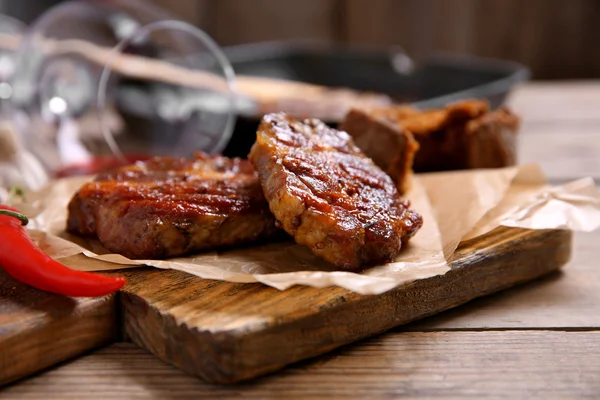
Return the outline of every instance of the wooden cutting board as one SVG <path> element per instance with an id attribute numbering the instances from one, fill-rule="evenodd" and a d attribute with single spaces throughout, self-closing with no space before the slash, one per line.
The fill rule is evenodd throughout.
<path id="1" fill-rule="evenodd" d="M 48 293 L 31 288 L 14 280 L 0 268 L 0 386 L 18 379 L 112 341 L 117 337 L 117 307 L 115 295 L 97 298 L 88 298 L 76 299 Z M 85 262 L 85 257 L 81 256 L 79 262 Z"/>
<path id="2" fill-rule="evenodd" d="M 570 257 L 572 237 L 569 231 L 550 230 L 536 231 L 501 227 L 486 235 L 461 244 L 451 259 L 452 270 L 444 275 L 414 282 L 377 296 L 362 296 L 337 287 L 321 289 L 295 287 L 282 292 L 259 284 L 240 284 L 204 280 L 182 272 L 150 269 L 124 271 L 130 280 L 120 298 L 121 314 L 126 336 L 164 360 L 191 374 L 213 383 L 229 383 L 241 381 L 277 370 L 289 364 L 327 352 L 335 348 L 403 324 L 432 315 L 482 296 L 540 277 L 562 267 Z"/>

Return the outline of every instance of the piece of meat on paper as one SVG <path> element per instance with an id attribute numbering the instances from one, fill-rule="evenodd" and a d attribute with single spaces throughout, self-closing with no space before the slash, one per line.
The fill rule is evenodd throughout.
<path id="1" fill-rule="evenodd" d="M 449 104 L 441 109 L 421 111 L 408 106 L 351 110 L 340 125 L 340 129 L 349 133 L 363 151 L 392 176 L 401 189 L 410 175 L 406 171 L 410 162 L 415 172 L 424 172 L 486 168 L 498 168 L 516 165 L 517 135 L 520 123 L 519 118 L 507 108 L 501 108 L 491 111 L 487 102 L 482 100 L 466 100 Z M 411 137 L 417 142 L 418 152 L 411 151 Z"/>
<path id="2" fill-rule="evenodd" d="M 271 210 L 284 229 L 299 243 L 308 246 L 314 253 L 343 270 L 358 270 L 365 266 L 388 262 L 394 260 L 404 245 L 422 226 L 422 217 L 410 208 L 410 202 L 402 198 L 391 178 L 360 151 L 347 133 L 330 128 L 317 119 L 297 120 L 283 113 L 265 115 L 257 132 L 257 138 L 249 157 L 259 173 L 259 179 Z"/>
<path id="3" fill-rule="evenodd" d="M 161 157 L 119 168 L 98 176 L 91 182 L 84 184 L 70 201 L 67 228 L 69 232 L 82 235 L 96 236 L 108 250 L 133 259 L 159 259 L 190 254 L 201 250 L 259 241 L 281 233 L 275 226 L 275 220 L 270 212 L 253 167 L 247 160 L 197 154 L 196 159 L 185 159 Z"/>
<path id="4" fill-rule="evenodd" d="M 405 193 L 410 190 L 412 179 L 414 158 L 419 149 L 419 145 L 411 132 L 399 125 L 391 122 L 384 118 L 378 118 L 373 116 L 367 111 L 359 109 L 351 109 L 338 129 L 350 133 L 356 145 L 393 179 L 400 193 Z M 409 112 L 409 108 L 405 109 Z"/>

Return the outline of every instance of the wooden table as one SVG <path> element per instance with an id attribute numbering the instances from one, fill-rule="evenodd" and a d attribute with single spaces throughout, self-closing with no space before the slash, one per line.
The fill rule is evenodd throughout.
<path id="1" fill-rule="evenodd" d="M 596 266 L 600 259 L 600 232 L 576 235 L 573 259 L 564 271 L 532 283 L 472 302 L 462 307 L 361 342 L 246 384 L 227 387 L 211 386 L 186 375 L 130 343 L 116 343 L 0 390 L 0 399 L 67 398 L 207 398 L 385 398 L 411 397 L 436 398 L 600 398 L 600 269 Z M 520 161 L 540 163 L 553 181 L 560 182 L 583 176 L 600 177 L 600 82 L 530 83 L 516 90 L 510 98 L 510 106 L 524 118 L 520 145 Z"/>

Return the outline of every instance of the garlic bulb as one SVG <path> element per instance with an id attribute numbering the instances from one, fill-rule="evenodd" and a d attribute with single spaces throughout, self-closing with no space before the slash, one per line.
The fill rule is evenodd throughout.
<path id="1" fill-rule="evenodd" d="M 5 195 L 12 186 L 20 186 L 27 189 L 37 189 L 46 184 L 49 179 L 48 175 L 38 159 L 24 149 L 14 128 L 9 122 L 4 121 L 0 123 L 0 186 L 3 190 L 0 191 L 0 201 L 2 201 L 3 194 Z"/>

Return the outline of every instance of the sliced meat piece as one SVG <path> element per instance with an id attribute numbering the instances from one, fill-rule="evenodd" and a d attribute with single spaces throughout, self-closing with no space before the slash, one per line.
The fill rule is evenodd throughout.
<path id="1" fill-rule="evenodd" d="M 70 203 L 67 230 L 73 233 L 96 236 L 107 249 L 133 259 L 158 259 L 185 255 L 202 250 L 257 241 L 274 235 L 278 232 L 252 165 L 244 160 L 198 154 L 195 159 L 157 158 L 120 168 L 98 176 L 91 182 L 87 183 L 75 194 Z"/>
<path id="2" fill-rule="evenodd" d="M 410 202 L 402 198 L 391 178 L 362 153 L 347 133 L 330 128 L 316 118 L 299 121 L 283 113 L 265 115 L 259 127 L 256 141 L 248 156 L 258 171 L 261 184 L 271 210 L 281 225 L 298 243 L 308 246 L 314 253 L 343 270 L 358 270 L 362 267 L 392 261 L 398 256 L 403 246 L 422 226 L 422 217 L 409 208 Z"/>
<path id="3" fill-rule="evenodd" d="M 391 133 L 391 129 L 395 130 L 397 136 L 406 137 L 406 131 L 411 132 L 420 147 L 414 157 L 413 169 L 417 172 L 425 172 L 464 169 L 505 167 L 516 164 L 517 134 L 520 120 L 506 108 L 490 111 L 488 103 L 482 100 L 468 100 L 450 104 L 441 109 L 421 111 L 405 106 L 355 111 L 348 113 L 345 120 L 340 126 L 354 138 L 361 138 L 369 131 L 369 145 L 365 145 L 363 139 L 358 146 L 377 162 L 375 151 L 379 142 L 385 143 L 387 158 L 392 159 L 392 154 L 398 154 L 399 159 L 406 158 L 404 145 L 396 144 L 395 149 L 387 138 Z M 356 123 L 356 115 L 359 112 L 363 114 L 362 123 Z M 386 170 L 386 163 L 377 163 Z"/>
<path id="4" fill-rule="evenodd" d="M 467 155 L 466 164 L 468 168 L 496 168 L 514 165 L 517 163 L 517 134 L 520 124 L 518 117 L 506 108 L 501 108 L 473 119 L 467 122 L 465 126 L 466 146 L 466 153 Z"/>
<path id="5" fill-rule="evenodd" d="M 401 125 L 406 129 L 417 135 L 442 130 L 454 126 L 463 124 L 488 112 L 489 112 L 489 106 L 487 102 L 482 100 L 467 100 L 449 104 L 442 109 L 437 109 L 422 111 L 414 109 L 409 110 L 406 106 L 393 107 L 388 109 L 374 109 L 371 111 L 372 115 L 383 117 L 390 121 Z"/>
<path id="6" fill-rule="evenodd" d="M 350 133 L 356 145 L 392 178 L 401 195 L 409 191 L 411 184 L 413 160 L 419 148 L 418 142 L 414 138 L 411 132 L 406 129 L 383 118 L 374 117 L 364 110 L 352 109 L 346 116 L 339 129 Z"/>

